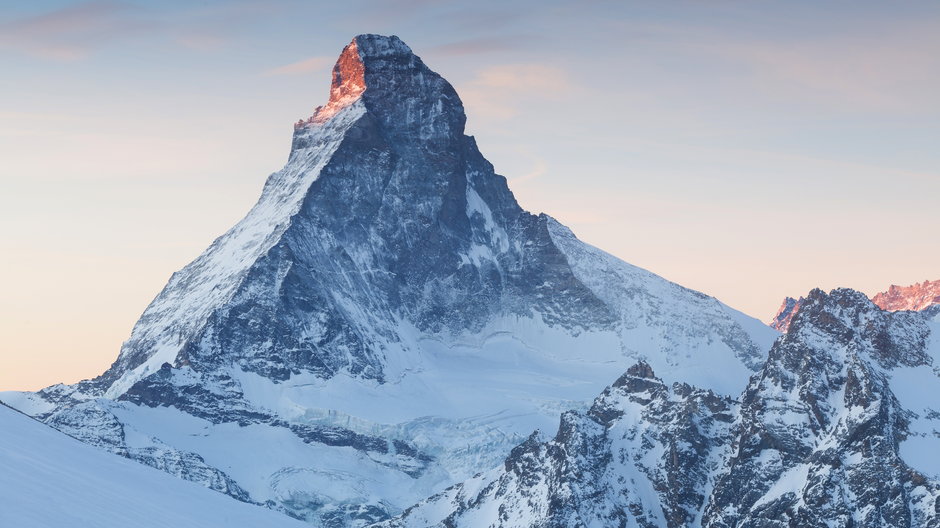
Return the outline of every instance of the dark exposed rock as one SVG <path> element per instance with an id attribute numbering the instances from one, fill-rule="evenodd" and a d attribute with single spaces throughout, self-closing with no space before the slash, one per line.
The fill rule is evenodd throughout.
<path id="1" fill-rule="evenodd" d="M 707 296 L 672 283 L 585 244 L 550 216 L 525 212 L 466 131 L 464 108 L 454 89 L 396 37 L 360 35 L 344 49 L 334 68 L 330 100 L 295 125 L 288 165 L 268 178 L 259 200 L 246 217 L 185 268 L 177 272 L 141 316 L 113 365 L 97 379 L 49 388 L 27 398 L 36 417 L 84 440 L 242 499 L 261 503 L 322 526 L 360 526 L 394 514 L 413 502 L 501 459 L 529 431 L 511 421 L 516 412 L 550 423 L 561 406 L 581 404 L 609 380 L 607 371 L 584 365 L 610 365 L 615 374 L 642 356 L 653 365 L 689 367 L 698 351 L 718 356 L 732 372 L 709 371 L 725 393 L 736 392 L 762 361 L 773 332 Z M 546 396 L 515 380 L 531 375 L 523 361 L 498 389 L 510 395 L 507 407 L 481 410 L 501 420 L 468 415 L 466 402 L 451 404 L 451 388 L 423 370 L 469 347 L 484 357 L 497 352 L 505 333 L 520 341 L 513 345 L 535 360 L 551 358 L 550 370 L 569 365 L 582 372 L 577 395 Z M 543 454 L 521 453 L 518 464 L 590 452 L 601 439 L 583 432 L 584 419 L 601 429 L 623 421 L 616 406 L 596 406 L 589 413 L 566 414 L 554 446 Z M 641 406 L 669 406 L 662 400 L 669 391 L 647 365 L 633 370 L 615 389 Z M 642 505 L 634 500 L 612 514 L 617 520 Z M 434 408 L 425 416 L 399 412 L 395 407 Z M 706 401 L 687 386 L 678 398 Z M 567 487 L 585 475 L 559 475 Z M 723 425 L 726 413 L 703 403 Z M 282 452 L 266 449 L 268 444 L 291 446 Z M 382 413 L 362 402 L 382 402 Z M 425 400 L 441 399 L 440 411 Z M 472 380 L 459 396 L 472 394 Z M 559 498 L 550 510 L 564 510 Z"/>
<path id="2" fill-rule="evenodd" d="M 631 526 L 734 528 L 859 527 L 940 527 L 940 482 L 911 467 L 901 455 L 900 445 L 912 435 L 911 419 L 940 420 L 938 409 L 904 408 L 892 390 L 894 369 L 926 369 L 927 376 L 937 376 L 929 353 L 931 314 L 882 311 L 858 291 L 840 289 L 827 293 L 814 289 L 800 304 L 787 333 L 777 341 L 762 369 L 753 376 L 739 403 L 679 383 L 667 388 L 644 362 L 635 365 L 603 392 L 587 412 L 565 412 L 555 439 L 541 443 L 535 434 L 514 450 L 501 470 L 483 474 L 406 510 L 401 516 L 379 525 L 385 528 L 425 527 Z M 940 385 L 935 382 L 926 391 L 935 391 Z"/>
<path id="3" fill-rule="evenodd" d="M 685 527 L 694 522 L 706 499 L 713 465 L 730 440 L 731 418 L 735 407 L 731 400 L 680 383 L 670 388 L 657 379 L 648 364 L 638 363 L 599 396 L 588 411 L 563 413 L 556 437 L 544 443 L 534 434 L 512 451 L 500 472 L 483 474 L 471 482 L 459 485 L 410 509 L 400 517 L 376 526 L 388 527 L 423 526 L 538 526 L 542 527 L 603 526 Z M 499 511 L 499 515 L 489 516 L 485 512 Z"/>

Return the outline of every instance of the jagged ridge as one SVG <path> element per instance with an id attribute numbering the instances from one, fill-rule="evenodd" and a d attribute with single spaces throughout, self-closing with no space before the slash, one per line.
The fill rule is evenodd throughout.
<path id="1" fill-rule="evenodd" d="M 456 91 L 397 38 L 362 34 L 346 47 L 334 70 L 330 100 L 295 127 L 288 165 L 268 178 L 259 200 L 246 217 L 189 265 L 177 272 L 140 318 L 112 367 L 101 377 L 72 386 L 54 386 L 34 394 L 3 395 L 3 400 L 88 442 L 248 501 L 260 503 L 323 526 L 359 526 L 392 516 L 411 503 L 495 463 L 534 428 L 550 425 L 562 410 L 583 404 L 635 359 L 645 358 L 668 383 L 683 378 L 722 394 L 738 393 L 777 333 L 708 296 L 683 288 L 584 244 L 551 217 L 522 211 L 505 182 L 464 132 L 465 113 Z"/>
<path id="2" fill-rule="evenodd" d="M 940 423 L 940 375 L 935 370 L 940 358 L 940 325 L 920 313 L 882 311 L 861 293 L 839 288 L 827 294 L 815 289 L 803 300 L 787 334 L 775 343 L 766 362 L 736 403 L 681 384 L 666 388 L 647 364 L 636 364 L 596 400 L 590 411 L 565 414 L 555 439 L 542 443 L 534 436 L 513 450 L 502 467 L 475 477 L 407 510 L 401 517 L 378 525 L 383 528 L 492 526 L 497 527 L 565 526 L 718 527 L 831 526 L 843 527 L 940 527 L 940 466 L 934 462 L 940 439 L 936 432 Z"/>

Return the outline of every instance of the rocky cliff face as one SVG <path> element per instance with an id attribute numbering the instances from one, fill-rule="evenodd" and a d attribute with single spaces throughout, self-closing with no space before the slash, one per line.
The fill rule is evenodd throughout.
<path id="1" fill-rule="evenodd" d="M 681 378 L 722 395 L 736 394 L 761 363 L 776 332 L 712 299 L 625 263 L 582 242 L 550 216 L 522 211 L 502 178 L 464 132 L 465 109 L 453 88 L 397 38 L 362 34 L 344 49 L 334 69 L 330 100 L 295 125 L 288 165 L 268 178 L 260 198 L 246 217 L 172 278 L 139 319 L 113 366 L 100 377 L 71 386 L 54 386 L 34 394 L 3 394 L 2 400 L 85 441 L 247 501 L 260 503 L 322 526 L 359 526 L 393 516 L 406 506 L 497 463 L 535 428 L 552 426 L 561 410 L 580 407 L 638 358 L 647 361 L 667 384 Z"/>
<path id="2" fill-rule="evenodd" d="M 799 309 L 801 304 L 804 302 L 804 298 L 795 299 L 791 297 L 786 297 L 774 317 L 769 324 L 773 329 L 786 333 L 794 316 Z"/>
<path id="3" fill-rule="evenodd" d="M 935 455 L 940 447 L 940 372 L 940 325 L 920 313 L 882 311 L 862 294 L 850 290 L 812 291 L 801 305 L 787 334 L 775 343 L 765 363 L 736 402 L 677 383 L 667 389 L 644 363 L 633 367 L 597 399 L 590 411 L 565 414 L 555 439 L 541 443 L 534 437 L 514 449 L 504 466 L 454 487 L 411 508 L 382 527 L 449 526 L 565 526 L 844 527 L 940 527 L 940 468 Z"/>
<path id="4" fill-rule="evenodd" d="M 893 285 L 887 290 L 879 293 L 872 297 L 872 301 L 881 308 L 891 311 L 907 310 L 920 311 L 928 309 L 934 306 L 940 305 L 940 281 L 927 281 L 904 287 Z"/>
<path id="5" fill-rule="evenodd" d="M 940 360 L 937 327 L 920 314 L 882 312 L 862 294 L 849 290 L 835 290 L 829 294 L 815 289 L 804 302 L 786 334 L 776 342 L 763 369 L 751 381 L 741 400 L 741 412 L 732 451 L 725 472 L 719 476 L 704 518 L 704 526 L 915 526 L 937 526 L 938 490 L 935 468 L 925 461 L 921 443 L 940 447 L 931 425 L 912 424 L 923 419 L 933 423 L 937 402 L 933 401 L 940 385 L 934 368 Z M 906 381 L 910 375 L 925 376 L 922 397 L 911 397 Z"/>
<path id="6" fill-rule="evenodd" d="M 554 439 L 540 442 L 538 432 L 512 450 L 502 466 L 449 489 L 404 512 L 401 517 L 378 525 L 382 528 L 399 528 L 417 526 L 452 526 L 547 527 L 602 526 L 681 527 L 696 524 L 710 487 L 712 476 L 728 448 L 736 404 L 730 399 L 680 383 L 668 386 L 655 376 L 649 364 L 637 363 L 610 386 L 585 410 L 564 413 Z"/>
<path id="7" fill-rule="evenodd" d="M 893 285 L 887 290 L 871 297 L 872 303 L 887 311 L 928 311 L 932 313 L 940 313 L 940 282 L 940 281 L 926 281 L 905 287 Z M 802 297 L 798 299 L 786 297 L 776 315 L 768 324 L 773 328 L 781 332 L 786 332 L 794 315 L 798 311 L 800 304 L 804 301 Z"/>

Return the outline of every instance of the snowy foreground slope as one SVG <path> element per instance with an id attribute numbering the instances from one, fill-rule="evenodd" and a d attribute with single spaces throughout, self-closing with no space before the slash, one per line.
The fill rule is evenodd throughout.
<path id="1" fill-rule="evenodd" d="M 501 466 L 478 475 L 407 510 L 401 517 L 382 523 L 375 528 L 620 526 L 625 527 L 744 527 L 915 528 L 940 526 L 940 324 L 928 313 L 882 311 L 862 294 L 851 290 L 813 291 L 801 304 L 786 335 L 776 342 L 765 364 L 736 401 L 683 383 L 665 384 L 645 362 L 636 365 L 603 392 L 587 410 L 566 412 L 553 439 L 541 441 L 536 434 L 513 449 Z"/>
<path id="2" fill-rule="evenodd" d="M 298 528 L 305 524 L 261 507 L 247 504 L 84 444 L 0 404 L 0 526 L 13 528 L 83 527 L 106 528 L 210 528 L 215 527 Z"/>
<path id="3" fill-rule="evenodd" d="M 361 526 L 395 516 L 407 506 L 496 464 L 535 429 L 553 427 L 562 411 L 582 407 L 637 360 L 645 360 L 665 382 L 684 381 L 725 396 L 740 394 L 748 377 L 760 367 L 777 332 L 703 294 L 682 287 L 585 244 L 552 217 L 525 212 L 464 130 L 466 115 L 456 91 L 397 38 L 363 34 L 344 49 L 334 69 L 330 101 L 296 124 L 287 166 L 269 177 L 259 200 L 246 217 L 172 278 L 141 316 L 112 367 L 100 377 L 69 386 L 57 385 L 35 393 L 2 393 L 0 400 L 81 440 L 246 501 L 260 503 L 321 526 Z"/>

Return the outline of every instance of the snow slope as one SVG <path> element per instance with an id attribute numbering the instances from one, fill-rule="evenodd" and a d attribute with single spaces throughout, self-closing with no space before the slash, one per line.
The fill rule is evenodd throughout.
<path id="1" fill-rule="evenodd" d="M 303 527 L 303 523 L 259 506 L 251 505 L 95 448 L 67 436 L 8 407 L 0 405 L 0 526 L 12 528 L 93 528 L 168 528 L 257 527 L 273 528 Z"/>
<path id="2" fill-rule="evenodd" d="M 554 438 L 543 442 L 536 433 L 512 450 L 503 463 L 423 501 L 376 528 L 478 527 L 507 528 L 590 526 L 700 528 L 828 526 L 842 528 L 935 528 L 940 526 L 940 473 L 936 460 L 940 445 L 940 400 L 938 325 L 924 313 L 882 311 L 861 293 L 842 289 L 810 292 L 796 312 L 788 333 L 778 340 L 740 398 L 733 400 L 680 383 L 665 385 L 645 362 L 635 365 L 599 396 L 588 410 L 564 413 Z"/>
<path id="3" fill-rule="evenodd" d="M 330 101 L 296 125 L 287 166 L 269 177 L 258 202 L 246 217 L 172 278 L 139 319 L 114 364 L 102 376 L 70 386 L 53 386 L 33 394 L 2 394 L 1 400 L 79 439 L 246 501 L 258 502 L 326 527 L 360 526 L 395 515 L 410 504 L 498 462 L 534 429 L 552 427 L 562 411 L 584 406 L 639 358 L 648 362 L 665 382 L 689 381 L 723 395 L 739 394 L 779 333 L 703 294 L 684 288 L 587 245 L 548 215 L 523 211 L 506 183 L 463 130 L 466 118 L 458 93 L 397 38 L 362 34 L 345 47 L 334 69 Z"/>

